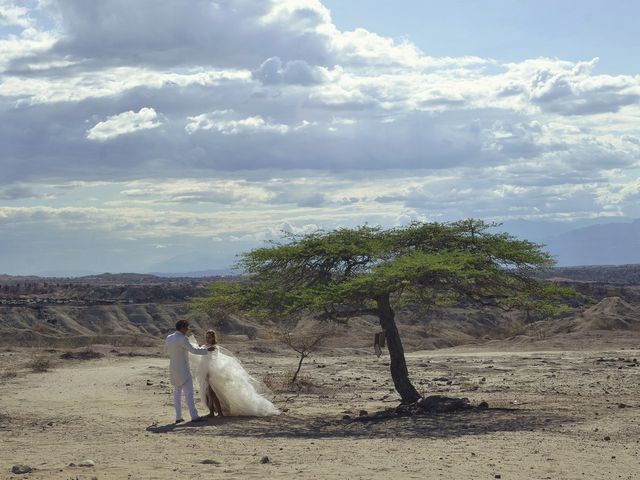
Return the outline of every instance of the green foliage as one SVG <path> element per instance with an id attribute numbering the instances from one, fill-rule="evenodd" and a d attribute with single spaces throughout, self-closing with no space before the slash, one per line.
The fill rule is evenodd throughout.
<path id="1" fill-rule="evenodd" d="M 403 228 L 385 229 L 366 225 L 352 229 L 344 228 L 301 235 L 286 234 L 282 241 L 243 254 L 237 266 L 248 274 L 240 281 L 213 283 L 209 297 L 195 301 L 198 308 L 220 308 L 260 315 L 291 315 L 306 311 L 331 313 L 346 308 L 365 308 L 385 295 L 397 303 L 403 300 L 433 303 L 461 300 L 481 302 L 489 299 L 506 308 L 519 308 L 555 312 L 554 306 L 572 292 L 539 280 L 535 274 L 553 265 L 553 259 L 540 245 L 502 233 L 495 233 L 496 224 L 470 219 L 450 223 L 415 223 Z"/>

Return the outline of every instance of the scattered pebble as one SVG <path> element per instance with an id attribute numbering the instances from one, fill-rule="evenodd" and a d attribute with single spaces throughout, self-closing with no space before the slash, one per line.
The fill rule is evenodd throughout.
<path id="1" fill-rule="evenodd" d="M 263 456 L 260 461 L 261 464 L 265 464 L 270 463 L 270 460 L 268 456 Z"/>
<path id="2" fill-rule="evenodd" d="M 220 465 L 221 463 L 221 462 L 211 459 L 206 459 L 201 462 L 201 463 L 207 465 Z"/>
<path id="3" fill-rule="evenodd" d="M 603 440 L 608 441 L 612 440 L 611 439 L 610 436 L 605 436 L 603 439 Z"/>
<path id="4" fill-rule="evenodd" d="M 85 459 L 78 464 L 78 466 L 83 467 L 91 467 L 95 466 L 95 462 L 94 461 L 89 459 Z"/>

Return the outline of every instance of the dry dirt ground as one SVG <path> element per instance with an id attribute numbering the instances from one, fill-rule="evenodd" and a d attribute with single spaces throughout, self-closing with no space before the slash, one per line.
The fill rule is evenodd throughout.
<path id="1" fill-rule="evenodd" d="M 51 370 L 37 374 L 25 366 L 36 352 L 12 348 L 0 350 L 0 478 L 46 479 L 307 478 L 538 479 L 640 479 L 640 340 L 632 338 L 598 341 L 597 333 L 586 345 L 563 349 L 561 342 L 520 345 L 512 343 L 409 353 L 408 362 L 413 381 L 424 393 L 467 397 L 476 404 L 485 399 L 491 407 L 487 410 L 363 422 L 356 419 L 362 409 L 372 413 L 398 404 L 388 373 L 388 359 L 355 350 L 317 354 L 302 367 L 307 383 L 303 392 L 275 392 L 274 402 L 284 413 L 277 418 L 214 418 L 204 423 L 172 425 L 173 411 L 167 377 L 167 359 L 156 356 L 121 356 L 104 346 L 105 358 L 85 360 L 60 360 L 60 351 L 43 352 L 56 360 Z M 238 353 L 248 370 L 274 387 L 295 364 L 295 358 L 286 352 L 258 353 L 246 348 Z M 12 474 L 14 464 L 33 467 L 31 474 Z M 78 466 L 89 458 L 95 466 Z"/>

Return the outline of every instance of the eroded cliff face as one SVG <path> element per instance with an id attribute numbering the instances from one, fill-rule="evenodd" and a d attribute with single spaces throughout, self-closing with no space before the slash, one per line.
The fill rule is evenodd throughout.
<path id="1" fill-rule="evenodd" d="M 190 310 L 190 298 L 206 294 L 208 284 L 216 279 L 161 279 L 142 276 L 124 279 L 135 283 L 126 284 L 116 276 L 108 276 L 108 283 L 99 277 L 69 281 L 59 281 L 48 279 L 0 279 L 0 345 L 48 346 L 52 348 L 85 346 L 93 343 L 140 346 L 159 345 L 164 337 L 173 330 L 177 319 L 185 318 L 191 322 L 198 337 L 208 328 L 214 328 L 223 336 L 237 336 L 247 341 L 260 340 L 267 343 L 277 339 L 280 323 L 238 317 L 223 312 L 195 313 Z M 575 310 L 561 319 L 539 321 L 517 312 L 506 312 L 491 306 L 477 308 L 461 305 L 455 307 L 422 309 L 414 306 L 399 309 L 396 316 L 405 347 L 409 349 L 429 349 L 519 337 L 536 339 L 559 335 L 598 331 L 617 331 L 640 332 L 640 285 L 593 282 L 563 279 L 586 296 L 574 305 Z M 381 328 L 375 317 L 350 318 L 342 333 L 329 342 L 334 348 L 370 348 L 374 334 Z"/>
<path id="2" fill-rule="evenodd" d="M 106 343 L 121 344 L 148 344 L 161 338 L 174 329 L 175 321 L 189 315 L 187 302 L 171 304 L 145 303 L 141 304 L 87 305 L 0 306 L 0 342 L 7 344 L 40 345 L 50 344 L 54 346 L 62 344 L 77 346 L 88 344 L 103 339 Z"/>

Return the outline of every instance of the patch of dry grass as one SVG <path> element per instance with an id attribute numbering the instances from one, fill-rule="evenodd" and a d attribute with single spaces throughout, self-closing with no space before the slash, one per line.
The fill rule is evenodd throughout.
<path id="1" fill-rule="evenodd" d="M 34 372 L 37 373 L 41 373 L 49 371 L 53 366 L 52 360 L 50 356 L 39 354 L 35 354 L 31 359 L 26 366 Z"/>
<path id="2" fill-rule="evenodd" d="M 322 384 L 306 375 L 301 375 L 299 374 L 295 382 L 291 381 L 295 372 L 293 371 L 275 372 L 266 374 L 263 379 L 265 386 L 275 393 L 318 393 L 325 392 L 326 388 Z"/>
<path id="3" fill-rule="evenodd" d="M 0 374 L 0 378 L 5 379 L 9 379 L 16 378 L 18 375 L 16 371 L 10 370 L 8 370 L 1 373 Z"/>

